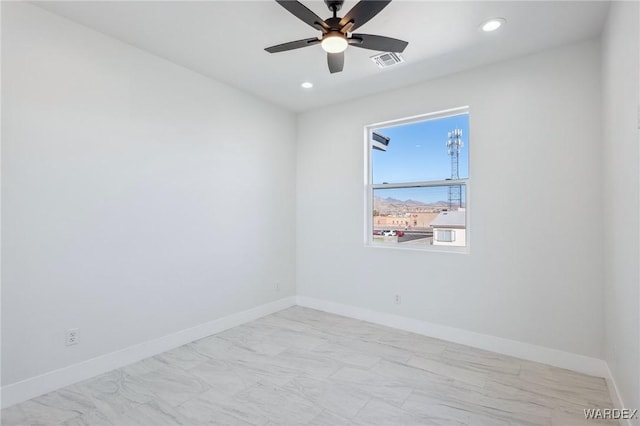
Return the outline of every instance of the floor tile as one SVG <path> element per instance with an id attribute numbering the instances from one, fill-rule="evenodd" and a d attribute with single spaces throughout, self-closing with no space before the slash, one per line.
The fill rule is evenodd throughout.
<path id="1" fill-rule="evenodd" d="M 215 388 L 200 395 L 196 398 L 188 401 L 175 408 L 176 410 L 195 424 L 246 425 L 266 425 L 269 419 L 253 407 L 242 402 L 234 397 L 218 392 Z"/>
<path id="2" fill-rule="evenodd" d="M 378 399 L 374 398 L 362 409 L 359 412 L 353 420 L 356 425 L 378 425 L 382 426 L 397 425 L 437 425 L 434 418 L 422 412 L 413 412 L 407 411 Z"/>
<path id="3" fill-rule="evenodd" d="M 172 406 L 177 406 L 205 392 L 211 388 L 209 384 L 195 375 L 181 368 L 169 367 L 142 375 L 136 378 L 139 388 L 143 389 L 150 394 L 168 403 Z"/>
<path id="4" fill-rule="evenodd" d="M 385 377 L 369 370 L 364 370 L 353 367 L 344 367 L 334 374 L 329 379 L 340 385 L 346 385 L 360 390 L 373 397 L 379 398 L 397 406 L 401 405 L 411 393 L 413 389 L 410 385 L 401 380 Z"/>
<path id="5" fill-rule="evenodd" d="M 309 422 L 309 426 L 345 426 L 354 424 L 350 420 L 339 416 L 327 410 L 325 410 Z"/>
<path id="6" fill-rule="evenodd" d="M 515 358 L 483 350 L 455 344 L 447 344 L 446 348 L 441 354 L 441 359 L 445 362 L 457 366 L 488 373 L 492 373 L 516 375 L 521 371 L 521 361 Z"/>
<path id="7" fill-rule="evenodd" d="M 320 380 L 309 378 L 297 378 L 283 386 L 283 390 L 300 396 L 326 411 L 344 418 L 352 418 L 371 398 L 367 393 L 360 389 L 354 387 L 325 380 Z"/>
<path id="8" fill-rule="evenodd" d="M 459 367 L 437 360 L 422 357 L 414 356 L 406 362 L 407 365 L 427 371 L 444 377 L 452 380 L 483 387 L 487 380 L 488 375 L 465 367 Z"/>
<path id="9" fill-rule="evenodd" d="M 192 368 L 209 360 L 210 358 L 200 353 L 191 346 L 189 345 L 184 345 L 174 349 L 163 353 L 154 357 L 157 360 L 168 365 L 181 368 L 186 370 Z"/>
<path id="10" fill-rule="evenodd" d="M 31 400 L 2 410 L 1 417 L 1 424 L 6 426 L 11 425 L 31 425 L 35 426 L 56 424 L 64 422 L 78 416 L 78 412 L 60 407 L 46 405 L 35 401 Z"/>

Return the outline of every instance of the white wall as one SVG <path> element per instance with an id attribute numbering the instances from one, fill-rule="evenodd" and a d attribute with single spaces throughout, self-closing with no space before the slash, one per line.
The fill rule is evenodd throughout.
<path id="1" fill-rule="evenodd" d="M 2 385 L 6 385 L 294 294 L 295 218 L 295 117 L 291 113 L 28 4 L 2 2 L 2 149 L 3 243 L 2 330 Z M 65 329 L 79 327 L 80 345 L 69 347 L 63 345 Z M 274 290 L 274 281 L 280 281 L 280 292 Z"/>
<path id="2" fill-rule="evenodd" d="M 603 194 L 605 237 L 605 285 L 606 359 L 614 379 L 623 404 L 628 408 L 640 407 L 640 238 L 639 220 L 640 216 L 640 136 L 638 128 L 640 124 L 639 69 L 640 43 L 640 5 L 636 2 L 613 2 L 603 37 L 603 139 L 604 189 Z"/>
<path id="3" fill-rule="evenodd" d="M 297 211 L 297 294 L 552 348 L 598 358 L 603 358 L 602 246 L 600 136 L 601 99 L 599 43 L 595 40 L 457 74 L 422 84 L 304 113 L 299 117 Z M 364 247 L 363 125 L 466 105 L 470 105 L 470 255 Z M 402 304 L 394 305 L 395 293 L 401 294 Z"/>

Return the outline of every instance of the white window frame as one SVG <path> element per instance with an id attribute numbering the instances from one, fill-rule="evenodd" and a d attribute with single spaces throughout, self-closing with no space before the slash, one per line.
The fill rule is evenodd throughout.
<path id="1" fill-rule="evenodd" d="M 372 133 L 380 128 L 396 126 L 466 114 L 470 116 L 469 105 L 436 112 L 370 124 L 364 127 L 364 151 L 365 167 L 364 175 L 365 201 L 364 242 L 366 247 L 405 250 L 442 252 L 466 254 L 470 252 L 470 201 L 471 151 L 469 151 L 469 175 L 466 179 L 393 183 L 373 184 L 372 148 L 371 144 L 372 138 Z M 425 187 L 447 187 L 450 186 L 464 186 L 465 195 L 466 223 L 465 222 L 466 242 L 465 247 L 451 246 L 425 245 L 424 247 L 393 245 L 382 243 L 375 243 L 373 239 L 373 194 L 376 189 L 410 188 Z"/>

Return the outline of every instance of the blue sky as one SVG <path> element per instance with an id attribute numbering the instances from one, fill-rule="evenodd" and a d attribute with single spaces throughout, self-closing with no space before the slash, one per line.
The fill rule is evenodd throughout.
<path id="1" fill-rule="evenodd" d="M 462 139 L 464 144 L 459 156 L 459 178 L 468 178 L 468 172 L 469 133 L 468 120 L 468 114 L 456 116 L 390 127 L 375 129 L 377 133 L 391 138 L 387 151 L 372 150 L 372 161 L 373 183 L 398 183 L 448 179 L 451 175 L 451 160 L 447 152 L 446 143 L 448 139 L 448 132 L 455 129 L 462 129 Z M 402 200 L 410 199 L 427 202 L 447 200 L 447 188 L 411 188 L 401 189 L 375 190 L 375 195 L 383 198 L 390 197 Z"/>

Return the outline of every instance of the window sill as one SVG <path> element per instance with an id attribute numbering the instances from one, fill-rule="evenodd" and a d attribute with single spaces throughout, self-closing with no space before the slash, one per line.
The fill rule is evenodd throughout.
<path id="1" fill-rule="evenodd" d="M 431 252 L 436 253 L 466 254 L 470 253 L 469 246 L 462 247 L 442 246 L 435 246 L 431 245 L 422 247 L 418 246 L 389 245 L 382 243 L 375 243 L 369 242 L 364 245 L 365 248 L 380 249 L 385 249 L 405 251 Z"/>

